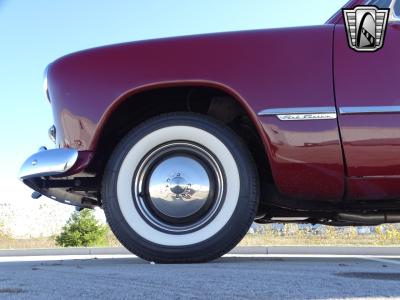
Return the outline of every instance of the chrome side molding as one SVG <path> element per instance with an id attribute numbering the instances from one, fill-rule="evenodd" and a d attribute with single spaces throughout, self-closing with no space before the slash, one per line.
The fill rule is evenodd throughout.
<path id="1" fill-rule="evenodd" d="M 275 108 L 265 109 L 258 112 L 258 116 L 275 116 L 279 119 L 283 121 L 311 120 L 319 120 L 336 119 L 337 115 L 335 107 L 331 106 L 324 107 L 305 107 L 283 108 Z M 341 115 L 364 114 L 375 114 L 396 113 L 400 113 L 400 105 L 396 105 L 392 106 L 358 106 L 340 107 L 338 110 Z"/>
<path id="2" fill-rule="evenodd" d="M 283 121 L 290 121 L 313 120 L 321 120 L 336 119 L 337 116 L 335 107 L 331 106 L 324 107 L 305 107 L 285 108 L 281 108 L 265 109 L 257 113 L 260 116 L 270 116 L 272 115 Z"/>
<path id="3" fill-rule="evenodd" d="M 78 158 L 78 151 L 75 149 L 56 149 L 48 150 L 47 151 L 45 147 L 41 147 L 38 152 L 30 156 L 23 164 L 20 169 L 19 176 L 20 180 L 27 179 L 37 177 L 61 175 L 70 169 L 76 162 Z"/>
<path id="4" fill-rule="evenodd" d="M 358 114 L 374 114 L 395 113 L 400 113 L 400 106 L 359 106 L 357 107 L 341 107 L 340 106 L 339 111 L 341 115 Z"/>

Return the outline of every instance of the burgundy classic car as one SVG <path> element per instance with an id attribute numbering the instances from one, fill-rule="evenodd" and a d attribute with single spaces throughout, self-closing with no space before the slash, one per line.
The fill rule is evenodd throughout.
<path id="1" fill-rule="evenodd" d="M 117 237 L 130 251 L 145 259 L 158 262 L 199 262 L 217 258 L 232 249 L 244 236 L 252 223 L 293 222 L 335 225 L 370 225 L 400 221 L 400 1 L 379 0 L 368 1 L 352 0 L 344 8 L 366 5 L 389 9 L 384 47 L 375 52 L 358 52 L 348 46 L 354 36 L 347 37 L 344 13 L 340 10 L 323 25 L 317 26 L 223 33 L 143 41 L 107 46 L 83 51 L 65 56 L 50 64 L 46 70 L 46 93 L 52 107 L 55 122 L 49 132 L 56 145 L 55 149 L 48 150 L 43 147 L 35 154 L 28 158 L 21 168 L 20 178 L 35 191 L 33 197 L 44 195 L 60 202 L 82 208 L 103 207 L 109 224 Z M 363 33 L 370 40 L 371 35 Z"/>

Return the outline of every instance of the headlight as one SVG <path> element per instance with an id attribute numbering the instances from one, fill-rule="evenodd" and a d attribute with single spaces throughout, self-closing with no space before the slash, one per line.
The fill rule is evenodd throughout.
<path id="1" fill-rule="evenodd" d="M 49 128 L 48 133 L 49 137 L 51 140 L 51 141 L 55 143 L 56 141 L 56 127 L 53 125 Z"/>
<path id="2" fill-rule="evenodd" d="M 47 74 L 48 68 L 47 66 L 44 72 L 44 77 L 43 86 L 44 92 L 48 100 L 49 101 L 50 101 L 50 97 L 49 94 L 48 89 Z"/>

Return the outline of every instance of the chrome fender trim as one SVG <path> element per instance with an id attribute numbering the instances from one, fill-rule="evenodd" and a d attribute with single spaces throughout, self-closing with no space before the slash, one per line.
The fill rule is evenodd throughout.
<path id="1" fill-rule="evenodd" d="M 337 116 L 335 107 L 327 106 L 329 107 L 306 107 L 284 108 L 279 108 L 265 109 L 258 112 L 258 116 L 275 116 L 279 119 L 283 121 L 294 121 L 317 120 L 321 120 L 336 119 Z"/>
<path id="2" fill-rule="evenodd" d="M 400 106 L 393 105 L 395 106 L 367 106 L 347 107 L 341 107 L 340 106 L 339 111 L 341 115 L 362 114 L 377 114 L 396 113 L 400 113 Z"/>

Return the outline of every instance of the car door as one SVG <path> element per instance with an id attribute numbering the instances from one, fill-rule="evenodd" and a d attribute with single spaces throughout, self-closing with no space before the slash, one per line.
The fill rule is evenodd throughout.
<path id="1" fill-rule="evenodd" d="M 337 24 L 335 28 L 334 41 L 334 79 L 338 117 L 347 169 L 348 182 L 347 197 L 353 199 L 391 199 L 400 197 L 400 0 L 395 3 L 388 0 L 379 0 L 366 3 L 375 5 L 382 8 L 392 6 L 392 11 L 388 24 L 383 48 L 375 52 L 357 52 L 349 47 L 344 24 Z"/>

